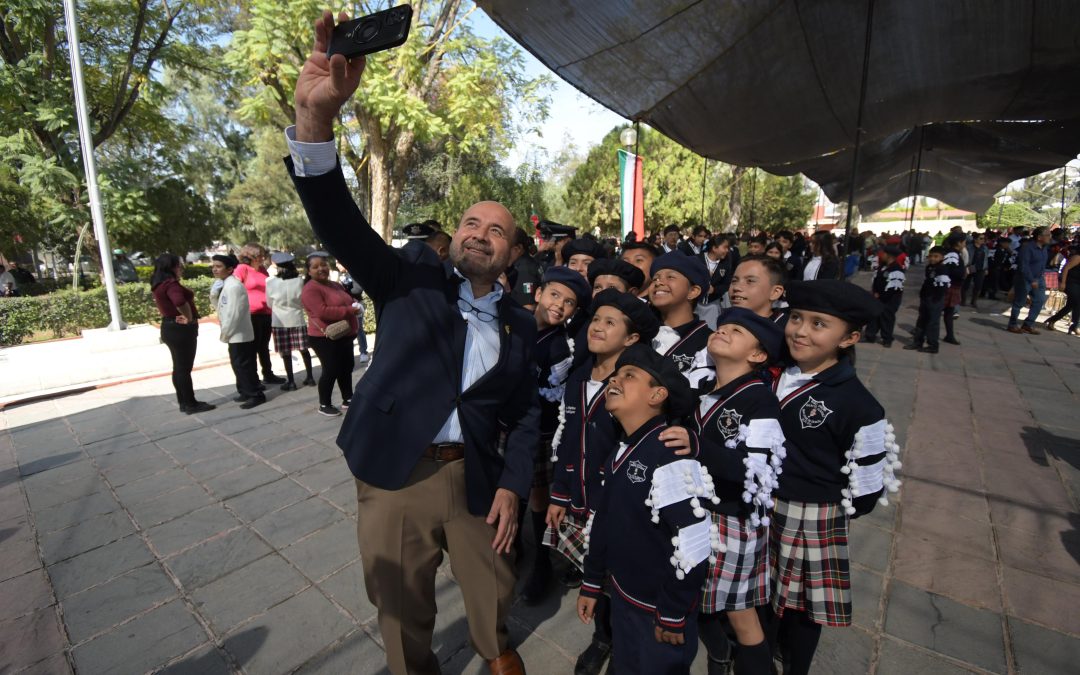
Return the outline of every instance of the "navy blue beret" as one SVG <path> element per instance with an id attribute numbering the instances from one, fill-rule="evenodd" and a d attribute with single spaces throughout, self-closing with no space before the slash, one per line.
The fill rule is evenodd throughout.
<path id="1" fill-rule="evenodd" d="M 562 260 L 568 262 L 573 255 L 578 254 L 587 255 L 595 259 L 607 258 L 607 251 L 600 243 L 594 240 L 585 238 L 577 238 L 568 242 L 562 250 L 561 254 Z"/>
<path id="2" fill-rule="evenodd" d="M 698 286 L 701 290 L 700 298 L 706 297 L 710 286 L 709 282 L 710 276 L 704 261 L 699 256 L 688 256 L 680 251 L 674 251 L 663 254 L 654 260 L 651 267 L 651 273 L 654 278 L 659 270 L 666 269 L 671 269 L 680 273 L 688 279 L 691 285 Z"/>
<path id="3" fill-rule="evenodd" d="M 588 308 L 592 295 L 592 289 L 580 273 L 565 267 L 558 266 L 549 268 L 544 275 L 542 281 L 545 285 L 550 282 L 559 283 L 570 288 L 577 298 L 578 307 L 582 309 Z"/>
<path id="4" fill-rule="evenodd" d="M 620 259 L 610 258 L 594 260 L 589 266 L 588 271 L 589 284 L 594 285 L 597 277 L 607 275 L 617 276 L 625 281 L 629 288 L 641 289 L 645 281 L 644 273 L 633 265 Z"/>
<path id="5" fill-rule="evenodd" d="M 686 416 L 693 410 L 695 399 L 688 381 L 673 361 L 658 353 L 646 343 L 638 342 L 625 349 L 616 363 L 616 371 L 625 366 L 634 366 L 649 373 L 659 384 L 668 390 L 668 418 L 680 418 Z"/>
<path id="6" fill-rule="evenodd" d="M 791 310 L 806 310 L 838 317 L 860 328 L 876 318 L 882 311 L 883 305 L 867 291 L 851 283 L 834 279 L 821 279 L 809 281 L 791 281 L 785 287 L 785 297 Z"/>
<path id="7" fill-rule="evenodd" d="M 759 342 L 768 355 L 770 361 L 776 361 L 781 355 L 784 342 L 784 333 L 782 328 L 770 318 L 763 317 L 745 308 L 739 307 L 733 307 L 723 311 L 717 321 L 717 326 L 735 324 L 746 328 Z"/>

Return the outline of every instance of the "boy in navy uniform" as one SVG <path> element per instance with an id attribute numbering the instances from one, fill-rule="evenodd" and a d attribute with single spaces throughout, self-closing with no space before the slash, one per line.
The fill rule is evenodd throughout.
<path id="1" fill-rule="evenodd" d="M 653 262 L 659 255 L 657 249 L 646 242 L 623 242 L 620 255 L 620 259 L 637 267 L 643 274 L 644 282 L 640 289 L 639 296 L 647 300 L 651 281 L 651 267 Z"/>
<path id="2" fill-rule="evenodd" d="M 842 627 L 851 625 L 852 607 L 848 546 L 848 520 L 870 512 L 885 490 L 896 491 L 900 483 L 894 477 L 899 449 L 881 406 L 858 379 L 851 358 L 863 326 L 878 315 L 881 306 L 867 291 L 838 280 L 790 282 L 786 290 L 791 312 L 784 332 L 791 362 L 772 386 L 780 404 L 780 422 L 786 441 L 787 452 L 779 478 L 770 525 L 769 559 L 771 564 L 773 621 L 769 635 L 778 637 L 787 674 L 808 674 L 823 625 Z"/>
<path id="3" fill-rule="evenodd" d="M 956 345 L 961 345 L 955 336 L 954 322 L 958 314 L 958 308 L 962 303 L 962 288 L 967 272 L 961 253 L 966 248 L 966 237 L 961 233 L 954 233 L 947 238 L 945 244 L 946 251 L 942 261 L 943 272 L 950 277 L 950 286 L 946 292 L 943 312 L 946 336 L 941 341 Z"/>
<path id="4" fill-rule="evenodd" d="M 940 246 L 934 246 L 928 251 L 924 282 L 920 288 L 918 316 L 911 343 L 904 346 L 904 350 L 916 350 L 932 354 L 938 353 L 938 346 L 940 319 L 944 308 L 945 296 L 952 282 L 950 277 L 941 264 L 946 250 Z"/>
<path id="5" fill-rule="evenodd" d="M 619 673 L 688 673 L 696 651 L 697 636 L 696 611 L 708 557 L 720 546 L 701 501 L 715 497 L 709 476 L 694 459 L 676 457 L 658 436 L 667 426 L 667 419 L 683 417 L 693 409 L 693 396 L 687 382 L 671 361 L 642 344 L 634 344 L 622 353 L 607 387 L 605 407 L 618 421 L 626 436 L 606 463 L 602 500 L 591 523 L 584 575 L 577 606 L 579 618 L 586 623 L 591 622 L 606 577 L 612 587 L 613 669 Z"/>
<path id="6" fill-rule="evenodd" d="M 896 316 L 901 306 L 904 286 L 906 276 L 903 268 L 897 260 L 901 252 L 897 245 L 885 245 L 883 249 L 882 261 L 872 283 L 872 295 L 881 302 L 882 310 L 878 318 L 868 324 L 863 338 L 864 342 L 874 343 L 878 334 L 880 331 L 883 346 L 887 348 L 892 346 Z"/>
<path id="7" fill-rule="evenodd" d="M 653 346 L 656 351 L 674 363 L 693 388 L 700 393 L 711 390 L 713 373 L 706 349 L 711 330 L 706 322 L 697 318 L 694 313 L 695 304 L 709 291 L 709 274 L 704 262 L 699 257 L 690 257 L 676 251 L 659 256 L 653 263 L 651 271 L 653 279 L 649 294 L 650 302 L 659 312 L 662 324 Z"/>
<path id="8" fill-rule="evenodd" d="M 565 266 L 580 273 L 582 277 L 587 279 L 589 267 L 594 260 L 607 258 L 607 251 L 600 243 L 590 238 L 582 237 L 568 242 L 562 249 L 561 255 Z"/>
<path id="9" fill-rule="evenodd" d="M 605 388 L 619 358 L 625 349 L 638 342 L 648 345 L 660 325 L 652 310 L 635 295 L 606 288 L 593 298 L 587 338 L 581 349 L 592 357 L 573 371 L 566 385 L 559 425 L 553 445 L 555 451 L 553 476 L 544 543 L 566 556 L 574 566 L 578 586 L 586 549 L 585 527 L 590 516 L 595 512 L 602 490 L 602 469 L 618 443 L 619 431 L 617 422 L 605 408 Z M 599 673 L 611 649 L 610 602 L 606 596 L 599 596 L 595 612 L 593 641 L 578 659 L 575 673 Z"/>
<path id="10" fill-rule="evenodd" d="M 785 309 L 775 307 L 783 297 L 787 277 L 785 265 L 773 258 L 764 256 L 747 256 L 741 259 L 735 268 L 729 288 L 729 296 L 732 307 L 745 308 L 760 316 L 769 318 L 783 327 L 787 314 Z"/>
<path id="11" fill-rule="evenodd" d="M 565 267 L 552 267 L 544 275 L 542 284 L 535 292 L 534 314 L 538 331 L 534 355 L 537 365 L 537 378 L 541 409 L 540 441 L 534 460 L 534 475 L 529 501 L 536 555 L 532 572 L 523 589 L 523 596 L 528 604 L 541 599 L 550 582 L 551 566 L 548 549 L 542 545 L 548 504 L 548 494 L 551 476 L 552 441 L 559 423 L 559 408 L 573 359 L 574 344 L 568 339 L 565 323 L 578 311 L 588 307 L 592 291 L 580 274 Z"/>

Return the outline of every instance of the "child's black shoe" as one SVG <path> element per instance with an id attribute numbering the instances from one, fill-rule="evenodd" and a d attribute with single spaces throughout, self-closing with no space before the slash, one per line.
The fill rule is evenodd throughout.
<path id="1" fill-rule="evenodd" d="M 913 342 L 903 346 L 903 350 L 922 350 L 922 344 Z"/>
<path id="2" fill-rule="evenodd" d="M 918 351 L 922 353 L 932 354 L 936 354 L 940 351 L 938 348 L 924 347 L 918 347 Z"/>
<path id="3" fill-rule="evenodd" d="M 574 675 L 600 675 L 604 663 L 609 657 L 611 653 L 611 644 L 598 641 L 594 639 L 584 652 L 579 656 L 575 665 Z"/>

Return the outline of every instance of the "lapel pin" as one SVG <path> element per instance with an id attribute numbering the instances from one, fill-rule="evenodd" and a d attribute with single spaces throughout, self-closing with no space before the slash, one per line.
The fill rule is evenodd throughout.
<path id="1" fill-rule="evenodd" d="M 509 335 L 511 330 L 511 328 L 509 324 L 504 324 L 504 330 L 507 335 Z"/>

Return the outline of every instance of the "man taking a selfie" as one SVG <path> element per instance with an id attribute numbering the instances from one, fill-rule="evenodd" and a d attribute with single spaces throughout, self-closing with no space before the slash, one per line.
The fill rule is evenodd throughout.
<path id="1" fill-rule="evenodd" d="M 295 85 L 296 126 L 286 130 L 291 154 L 286 163 L 313 229 L 328 251 L 351 271 L 366 291 L 381 308 L 379 333 L 392 336 L 360 382 L 337 440 L 358 485 L 358 537 L 368 597 L 376 607 L 389 670 L 396 674 L 439 673 L 439 663 L 430 647 L 435 620 L 435 576 L 445 550 L 462 591 L 472 645 L 495 674 L 524 673 L 521 659 L 509 646 L 505 620 L 511 604 L 515 576 L 511 549 L 516 534 L 518 502 L 529 495 L 533 471 L 533 452 L 539 441 L 539 409 L 532 350 L 537 332 L 533 317 L 510 300 L 496 280 L 508 265 L 515 225 L 509 210 L 495 202 L 479 202 L 465 211 L 451 240 L 447 266 L 415 264 L 400 258 L 371 227 L 352 199 L 338 163 L 332 128 L 339 109 L 357 90 L 365 65 L 364 57 L 326 56 L 335 23 L 328 11 L 316 24 L 315 45 Z M 507 433 L 504 451 L 498 451 L 500 429 Z"/>

